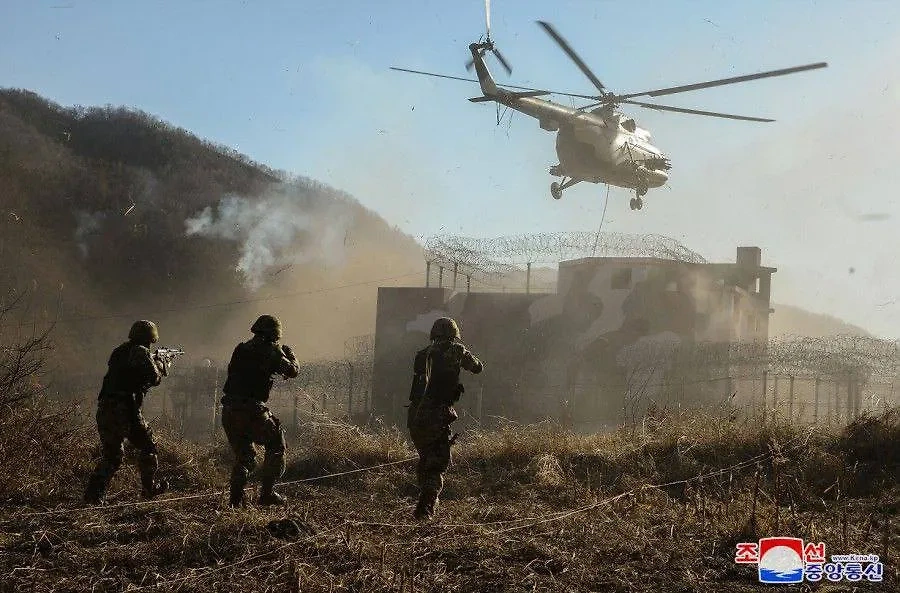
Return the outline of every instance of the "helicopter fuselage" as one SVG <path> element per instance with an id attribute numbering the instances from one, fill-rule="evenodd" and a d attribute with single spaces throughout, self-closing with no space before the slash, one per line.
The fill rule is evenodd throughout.
<path id="1" fill-rule="evenodd" d="M 598 109 L 592 112 L 570 108 L 560 104 L 535 97 L 524 96 L 498 89 L 492 100 L 537 119 L 542 129 L 557 132 L 556 147 L 559 163 L 553 172 L 573 178 L 594 183 L 605 183 L 629 189 L 644 190 L 662 186 L 668 178 L 669 161 L 659 149 L 650 143 L 650 133 L 636 126 L 633 119 L 610 109 Z"/>

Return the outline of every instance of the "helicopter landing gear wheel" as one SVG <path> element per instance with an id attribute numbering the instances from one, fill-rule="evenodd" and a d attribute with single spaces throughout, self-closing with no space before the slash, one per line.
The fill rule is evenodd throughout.
<path id="1" fill-rule="evenodd" d="M 551 196 L 556 200 L 561 199 L 562 195 L 562 188 L 558 182 L 553 182 L 550 187 Z"/>
<path id="2" fill-rule="evenodd" d="M 636 198 L 631 198 L 630 203 L 630 209 L 633 210 L 641 210 L 642 208 L 643 203 L 642 198 L 638 197 Z"/>

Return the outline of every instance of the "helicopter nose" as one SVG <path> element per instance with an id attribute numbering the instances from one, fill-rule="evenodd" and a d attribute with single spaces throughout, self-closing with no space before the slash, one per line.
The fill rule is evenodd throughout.
<path id="1" fill-rule="evenodd" d="M 659 187 L 666 183 L 668 179 L 668 175 L 665 171 L 657 169 L 649 170 L 647 174 L 647 181 L 649 187 Z"/>

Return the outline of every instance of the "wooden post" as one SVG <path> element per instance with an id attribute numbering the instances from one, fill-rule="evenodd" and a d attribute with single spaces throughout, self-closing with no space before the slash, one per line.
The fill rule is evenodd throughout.
<path id="1" fill-rule="evenodd" d="M 815 379 L 815 384 L 814 407 L 814 423 L 817 424 L 818 423 L 819 411 L 820 389 L 820 377 L 817 376 Z"/>
<path id="2" fill-rule="evenodd" d="M 321 407 L 323 415 L 327 416 L 326 405 L 326 393 L 327 392 L 323 391 L 321 397 Z"/>
<path id="3" fill-rule="evenodd" d="M 471 276 L 470 274 L 466 276 L 467 280 L 467 283 L 466 288 L 468 294 L 471 290 Z"/>
<path id="4" fill-rule="evenodd" d="M 457 287 L 458 267 L 458 262 L 456 261 L 454 262 L 453 275 L 453 290 L 455 291 Z"/>
<path id="5" fill-rule="evenodd" d="M 426 279 L 425 286 L 428 287 L 430 286 L 430 275 L 431 263 L 430 261 L 426 261 Z"/>
<path id="6" fill-rule="evenodd" d="M 526 277 L 526 294 L 530 294 L 530 289 L 531 267 L 531 262 L 527 262 Z"/>
<path id="7" fill-rule="evenodd" d="M 439 271 L 438 286 L 440 287 L 444 286 L 442 285 L 443 277 L 443 273 L 444 269 L 443 266 L 439 266 Z"/>
<path id="8" fill-rule="evenodd" d="M 764 424 L 767 419 L 767 396 L 768 370 L 763 371 L 762 384 L 762 417 Z"/>

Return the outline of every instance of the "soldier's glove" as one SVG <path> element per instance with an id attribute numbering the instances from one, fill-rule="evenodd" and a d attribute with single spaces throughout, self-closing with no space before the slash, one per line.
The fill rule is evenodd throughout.
<path id="1" fill-rule="evenodd" d="M 168 376 L 168 368 L 171 361 L 167 361 L 156 355 L 154 355 L 154 362 L 158 369 L 160 373 L 164 376 Z"/>
<path id="2" fill-rule="evenodd" d="M 296 358 L 291 348 L 287 345 L 282 345 L 282 351 L 287 358 L 291 360 L 295 360 Z"/>

